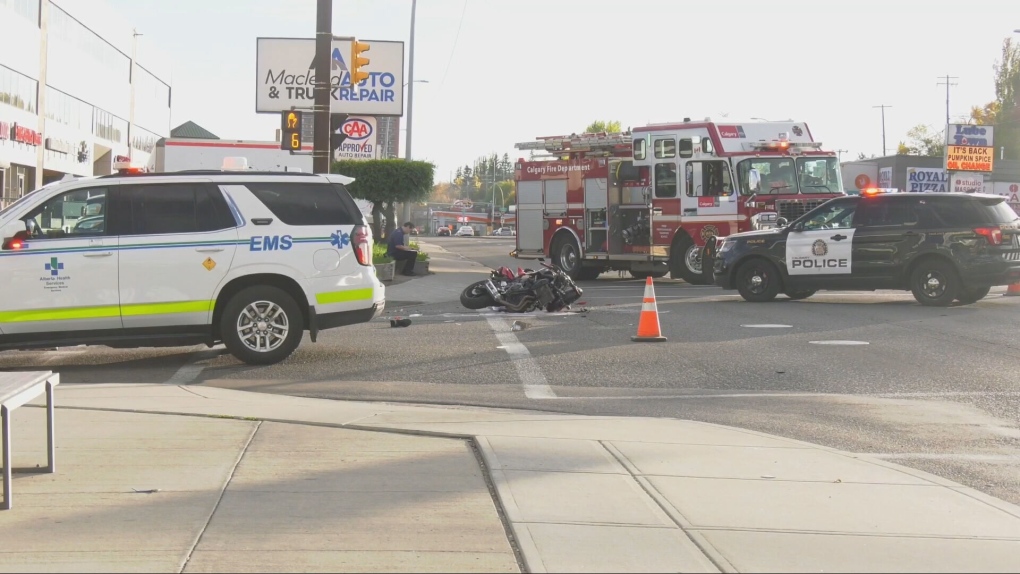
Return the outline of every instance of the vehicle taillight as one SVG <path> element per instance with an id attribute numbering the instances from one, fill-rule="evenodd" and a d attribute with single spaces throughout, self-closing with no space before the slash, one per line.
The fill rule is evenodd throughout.
<path id="1" fill-rule="evenodd" d="M 10 239 L 3 243 L 2 250 L 22 250 L 25 246 L 24 241 L 20 239 Z"/>
<path id="2" fill-rule="evenodd" d="M 1001 245 L 1002 241 L 1002 230 L 997 227 L 983 227 L 979 228 L 976 228 L 972 231 L 986 238 L 991 245 Z"/>
<path id="3" fill-rule="evenodd" d="M 356 226 L 352 233 L 352 244 L 358 263 L 364 266 L 368 266 L 372 265 L 372 250 L 370 242 L 368 229 L 364 226 Z"/>

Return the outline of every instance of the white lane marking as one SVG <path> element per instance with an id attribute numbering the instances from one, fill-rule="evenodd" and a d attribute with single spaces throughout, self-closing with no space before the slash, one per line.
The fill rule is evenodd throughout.
<path id="1" fill-rule="evenodd" d="M 819 341 L 809 341 L 810 344 L 823 345 L 837 345 L 850 346 L 869 345 L 870 343 L 865 341 L 843 340 L 823 340 Z"/>
<path id="2" fill-rule="evenodd" d="M 526 397 L 530 399 L 556 399 L 555 394 L 549 385 L 541 369 L 528 350 L 511 330 L 511 326 L 503 318 L 486 316 L 486 320 L 504 349 L 510 357 L 524 389 Z"/>
<path id="3" fill-rule="evenodd" d="M 854 394 L 832 393 L 721 393 L 679 394 L 662 395 L 658 394 L 615 396 L 610 395 L 602 396 L 555 396 L 556 400 L 585 400 L 602 401 L 625 400 L 657 400 L 666 399 L 671 400 L 694 399 L 735 399 L 758 398 L 766 399 L 785 398 L 826 398 L 850 396 L 855 397 L 896 398 L 937 398 L 960 397 L 1020 397 L 1020 391 L 981 391 L 971 392 L 961 391 L 957 392 L 949 391 L 947 392 L 887 393 L 870 393 Z"/>
<path id="4" fill-rule="evenodd" d="M 742 324 L 741 327 L 750 328 L 792 328 L 792 325 L 778 324 Z"/>
<path id="5" fill-rule="evenodd" d="M 978 462 L 997 462 L 1020 463 L 1020 455 L 1014 454 L 978 454 L 956 453 L 855 453 L 859 455 L 883 459 L 911 459 L 934 460 L 958 460 Z"/>

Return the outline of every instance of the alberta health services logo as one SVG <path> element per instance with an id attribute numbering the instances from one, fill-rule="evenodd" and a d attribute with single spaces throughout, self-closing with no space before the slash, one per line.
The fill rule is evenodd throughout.
<path id="1" fill-rule="evenodd" d="M 52 257 L 49 261 L 44 263 L 43 267 L 47 274 L 41 277 L 40 280 L 47 291 L 56 291 L 63 290 L 68 288 L 67 282 L 71 277 L 64 272 L 65 267 L 63 262 L 60 262 L 57 257 Z"/>

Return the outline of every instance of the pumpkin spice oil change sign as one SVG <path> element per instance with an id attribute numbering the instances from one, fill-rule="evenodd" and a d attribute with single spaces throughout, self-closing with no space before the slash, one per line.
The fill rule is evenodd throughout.
<path id="1" fill-rule="evenodd" d="M 992 172 L 994 162 L 994 126 L 950 124 L 947 130 L 947 137 L 946 170 L 951 171 L 974 172 Z"/>

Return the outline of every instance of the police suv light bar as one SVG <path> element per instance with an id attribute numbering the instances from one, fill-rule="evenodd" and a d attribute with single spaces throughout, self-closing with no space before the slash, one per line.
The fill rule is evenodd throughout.
<path id="1" fill-rule="evenodd" d="M 125 162 L 114 162 L 112 167 L 118 174 L 123 175 L 135 174 L 140 173 L 144 173 L 145 169 L 142 167 L 134 166 L 129 162 Z"/>
<path id="2" fill-rule="evenodd" d="M 243 157 L 224 157 L 221 169 L 224 171 L 241 171 L 249 169 L 247 158 Z"/>

